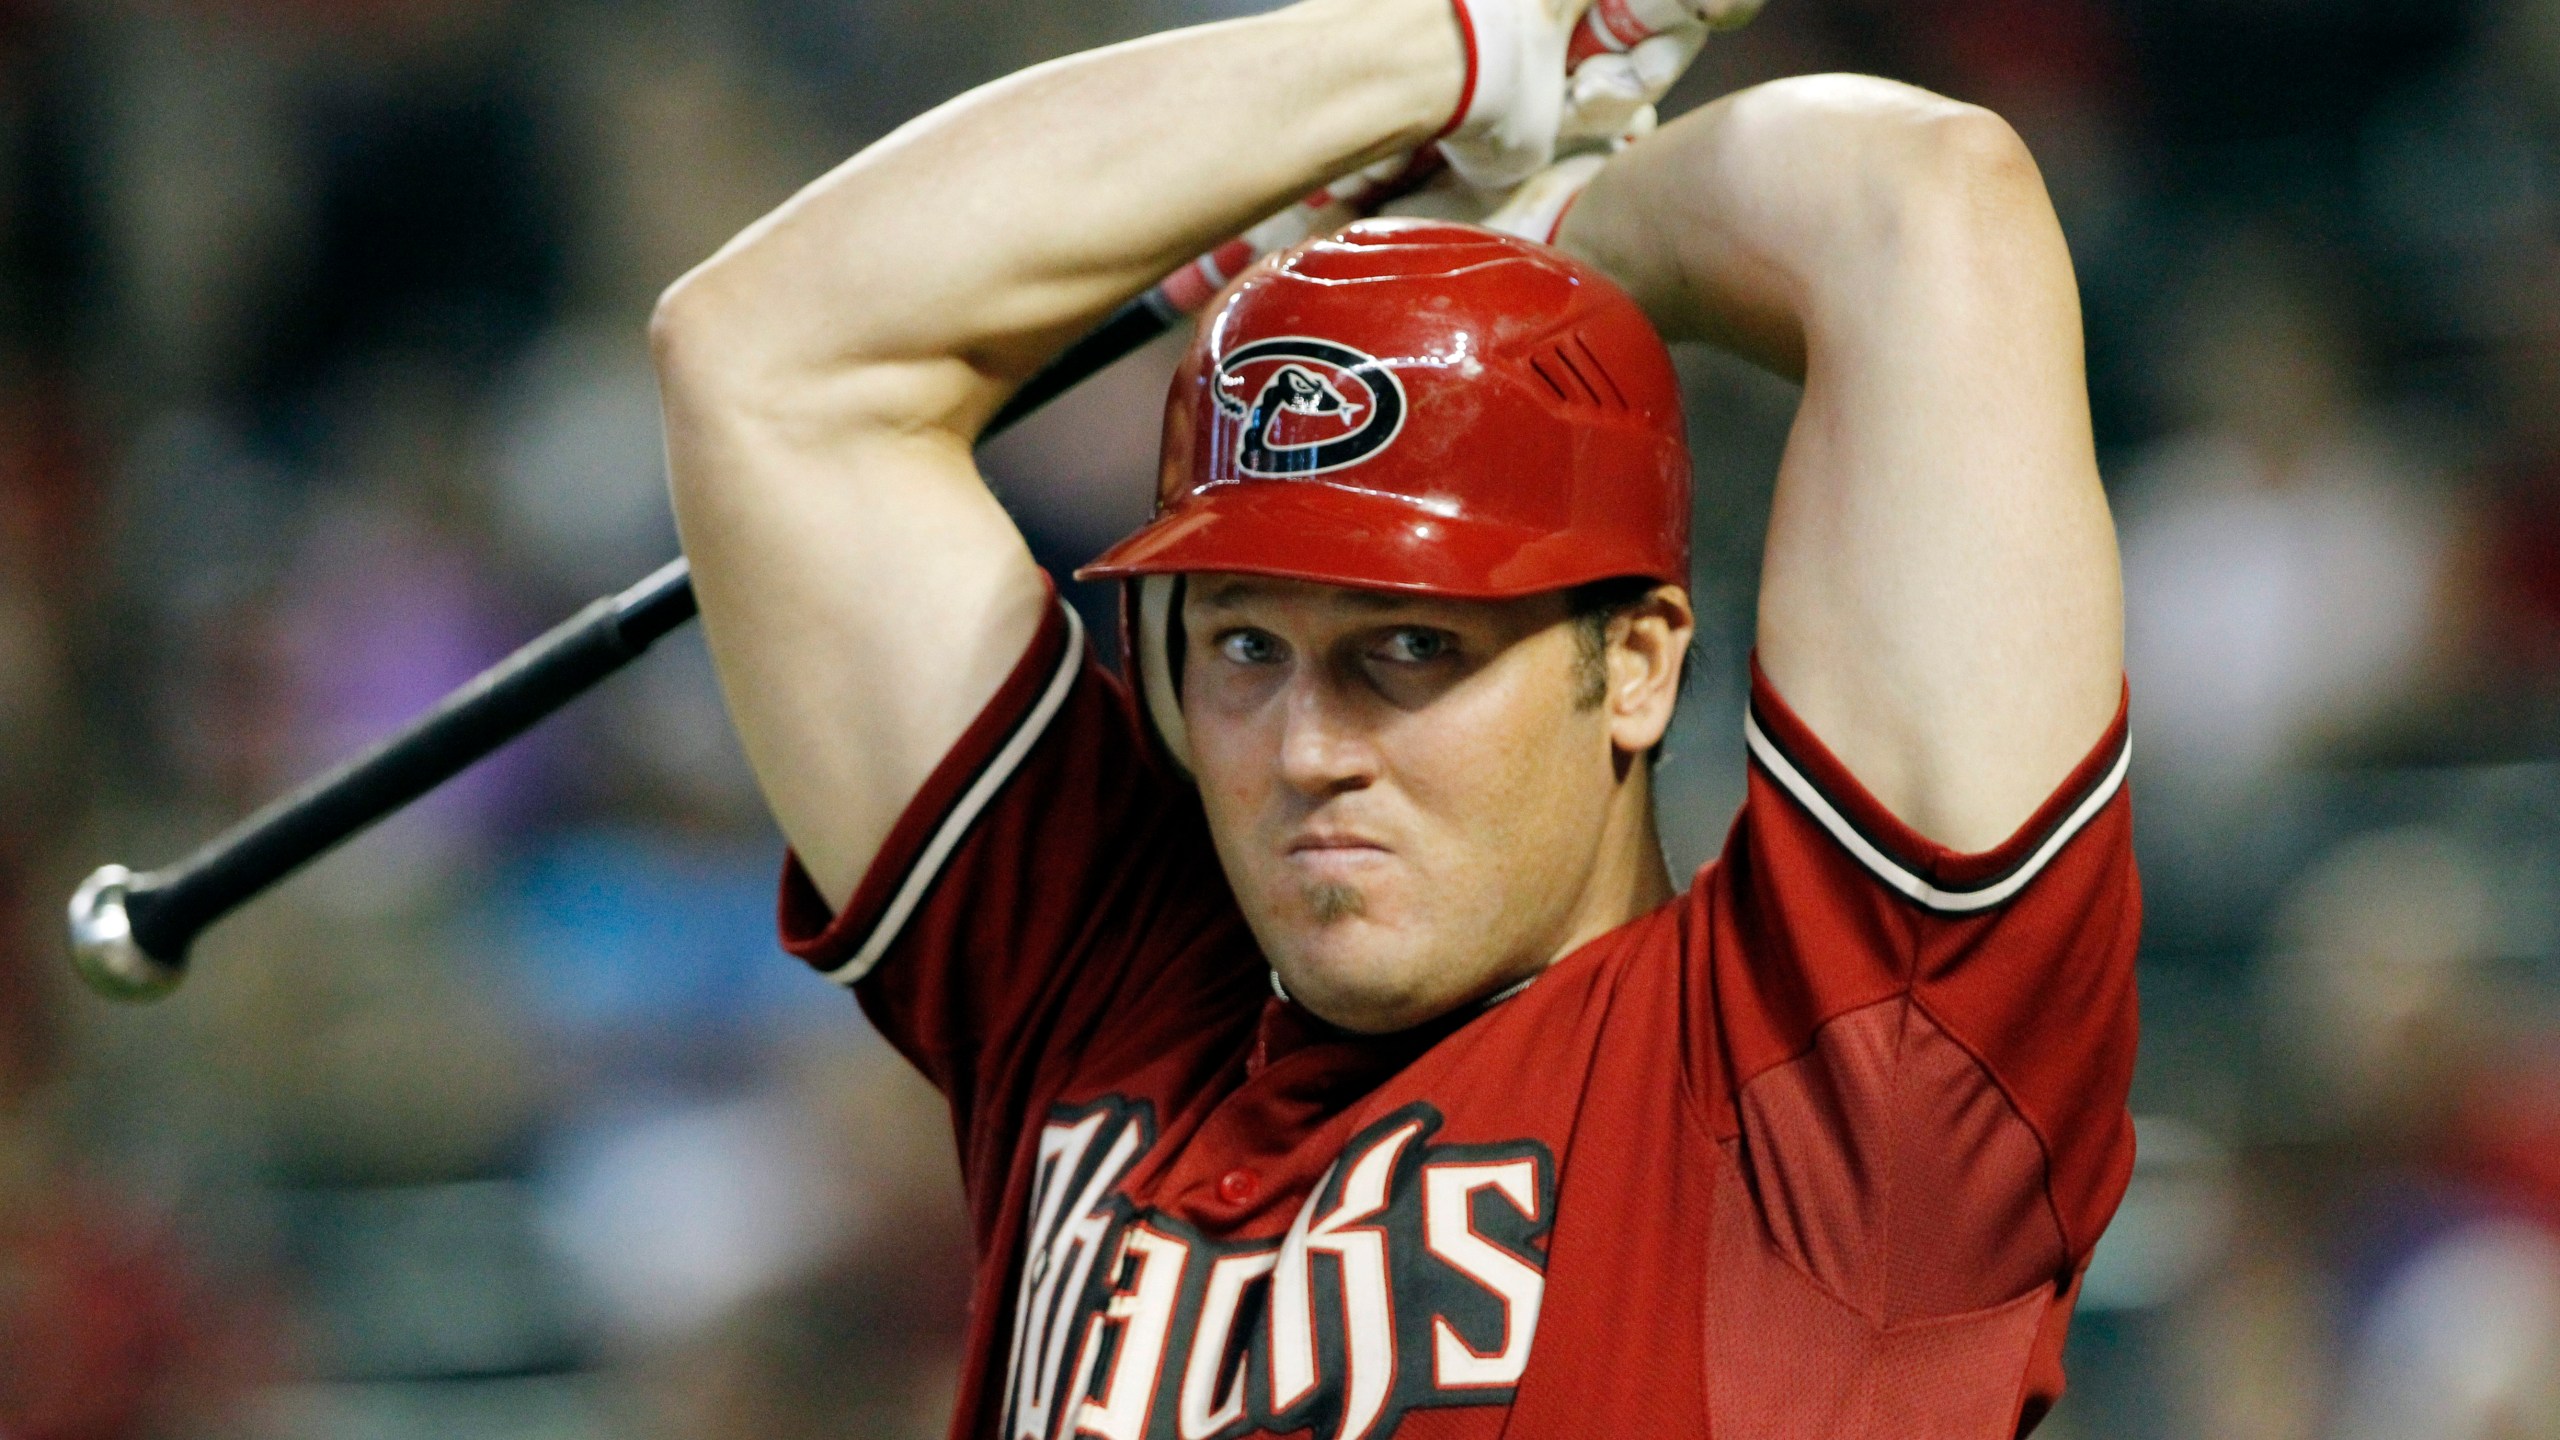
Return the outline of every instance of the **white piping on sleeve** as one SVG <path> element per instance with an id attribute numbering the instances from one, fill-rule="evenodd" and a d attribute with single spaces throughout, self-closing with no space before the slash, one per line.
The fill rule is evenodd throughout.
<path id="1" fill-rule="evenodd" d="M 1904 867 L 1862 835 L 1765 735 L 1753 713 L 1745 712 L 1746 743 L 1768 772 L 1848 851 L 1888 886 L 1930 910 L 1956 914 L 1980 912 L 2006 902 L 2031 882 L 2071 838 L 2091 820 L 2120 789 L 2128 773 L 2131 747 L 2128 739 L 2107 774 L 2022 865 L 2003 877 L 1975 890 L 1943 890 Z"/>
<path id="2" fill-rule="evenodd" d="M 939 826 L 866 941 L 850 959 L 826 975 L 829 980 L 848 986 L 864 978 L 893 944 L 939 872 L 979 814 L 983 811 L 1043 734 L 1068 696 L 1082 663 L 1084 630 L 1078 613 L 1062 599 L 1058 603 L 1066 618 L 1069 632 L 1056 671 L 1037 703 Z"/>

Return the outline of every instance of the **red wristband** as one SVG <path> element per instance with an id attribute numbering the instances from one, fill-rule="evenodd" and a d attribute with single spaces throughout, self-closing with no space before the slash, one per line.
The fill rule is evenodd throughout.
<path id="1" fill-rule="evenodd" d="M 1544 243 L 1554 245 L 1565 221 L 1588 189 L 1587 183 L 1582 189 L 1578 189 L 1568 197 L 1560 208 L 1544 239 Z"/>
<path id="2" fill-rule="evenodd" d="M 1433 143 L 1454 133 L 1464 121 L 1470 110 L 1478 84 L 1479 50 L 1467 0 L 1449 0 L 1460 32 L 1465 65 L 1461 91 L 1451 117 L 1426 143 Z"/>

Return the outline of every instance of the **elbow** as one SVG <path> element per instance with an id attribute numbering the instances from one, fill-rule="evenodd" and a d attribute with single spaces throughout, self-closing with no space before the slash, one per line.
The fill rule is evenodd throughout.
<path id="1" fill-rule="evenodd" d="M 1746 93 L 1751 112 L 1748 130 L 1786 170 L 1771 182 L 1795 194 L 1794 214 L 1809 227 L 1801 254 L 1822 254 L 1863 266 L 1885 257 L 1913 255 L 1940 269 L 1959 252 L 2014 254 L 2017 244 L 2059 243 L 2060 235 L 2040 172 L 2025 142 L 2005 120 L 1991 111 L 1896 82 L 1866 76 L 1828 75 L 1781 81 Z"/>
<path id="2" fill-rule="evenodd" d="M 805 309 L 794 304 L 805 288 L 791 282 L 796 260 L 770 225 L 760 225 L 734 240 L 664 289 L 654 306 L 646 328 L 654 365 L 665 397 L 734 409 L 755 397 L 794 393 L 833 353 L 821 347 L 828 335 L 812 331 Z"/>
<path id="3" fill-rule="evenodd" d="M 659 296 L 647 329 L 671 449 L 721 436 L 719 443 L 823 451 L 864 433 L 942 431 L 971 435 L 995 405 L 989 382 L 959 356 L 887 356 L 867 336 L 812 322 L 803 290 L 777 281 L 786 271 L 735 245 L 680 279 Z"/>
<path id="4" fill-rule="evenodd" d="M 1942 108 L 1898 139 L 1886 178 L 1891 204 L 1904 222 L 1948 231 L 1958 239 L 2015 232 L 2022 224 L 2051 218 L 2051 205 L 2038 167 L 2023 139 L 2004 119 L 1987 109 L 1954 102 L 1940 102 Z"/>
<path id="5" fill-rule="evenodd" d="M 652 311 L 647 331 L 653 362 L 668 395 L 695 394 L 720 377 L 735 374 L 746 359 L 748 324 L 741 301 L 719 278 L 716 259 L 680 278 L 660 295 Z"/>
<path id="6" fill-rule="evenodd" d="M 649 318 L 647 332 L 653 361 L 663 370 L 672 366 L 691 345 L 703 323 L 698 302 L 694 301 L 690 288 L 691 274 L 674 282 L 658 296 Z"/>
<path id="7" fill-rule="evenodd" d="M 2080 326 L 2078 283 L 2062 228 L 2029 147 L 2005 121 L 1986 109 L 1950 104 L 1902 145 L 1879 209 L 1884 217 L 1879 279 L 1907 297 L 1889 309 L 1952 334 L 1952 327 L 1992 326 L 2013 338 L 2030 332 L 2068 338 L 2076 355 Z"/>
<path id="8" fill-rule="evenodd" d="M 1851 147 L 1857 181 L 1842 234 L 1863 235 L 1873 247 L 1868 254 L 1923 268 L 1945 284 L 1969 275 L 1997 284 L 2048 269 L 2044 262 L 2064 255 L 2063 238 L 2039 169 L 2025 142 L 2005 120 L 1987 109 L 1913 91 L 1913 100 L 1883 110 Z"/>
<path id="9" fill-rule="evenodd" d="M 726 268 L 730 261 L 720 256 L 696 268 L 667 288 L 654 305 L 646 328 L 657 381 L 673 486 L 681 511 L 700 501 L 706 487 L 727 488 L 737 482 L 739 455 L 769 451 L 776 444 L 804 443 L 820 431 L 806 369 L 788 362 L 767 319 L 771 307 L 753 280 Z"/>

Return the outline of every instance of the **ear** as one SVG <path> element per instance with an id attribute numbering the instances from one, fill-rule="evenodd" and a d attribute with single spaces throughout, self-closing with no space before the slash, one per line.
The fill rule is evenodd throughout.
<path id="1" fill-rule="evenodd" d="M 1644 755 L 1662 742 L 1676 705 L 1682 672 L 1695 631 L 1694 612 L 1685 588 L 1665 584 L 1610 620 L 1607 660 L 1608 690 L 1604 701 L 1614 749 L 1626 755 Z"/>

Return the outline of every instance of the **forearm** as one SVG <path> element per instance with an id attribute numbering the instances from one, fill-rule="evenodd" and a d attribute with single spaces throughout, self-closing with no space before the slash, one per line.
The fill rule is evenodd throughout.
<path id="1" fill-rule="evenodd" d="M 866 150 L 746 232 L 668 293 L 654 323 L 675 507 L 708 638 L 739 735 L 784 831 L 829 902 L 843 904 L 909 800 L 1011 671 L 1042 619 L 1046 582 L 971 458 L 975 434 L 1023 377 L 1126 296 L 1325 180 L 1427 139 L 1448 119 L 1462 84 L 1461 45 L 1448 0 L 1316 0 L 1272 15 L 1178 33 L 1044 65 L 958 99 Z"/>
<path id="2" fill-rule="evenodd" d="M 700 344 L 719 373 L 744 379 L 769 398 L 775 384 L 827 387 L 836 402 L 883 409 L 886 423 L 972 429 L 1023 376 L 1121 300 L 1319 183 L 1429 139 L 1449 119 L 1463 76 L 1462 46 L 1447 0 L 1312 0 L 1269 15 L 1172 33 L 1044 65 L 955 100 L 870 147 L 745 234 L 672 291 L 660 315 L 661 338 Z M 916 368 L 890 383 L 844 388 L 842 377 L 867 367 Z"/>

